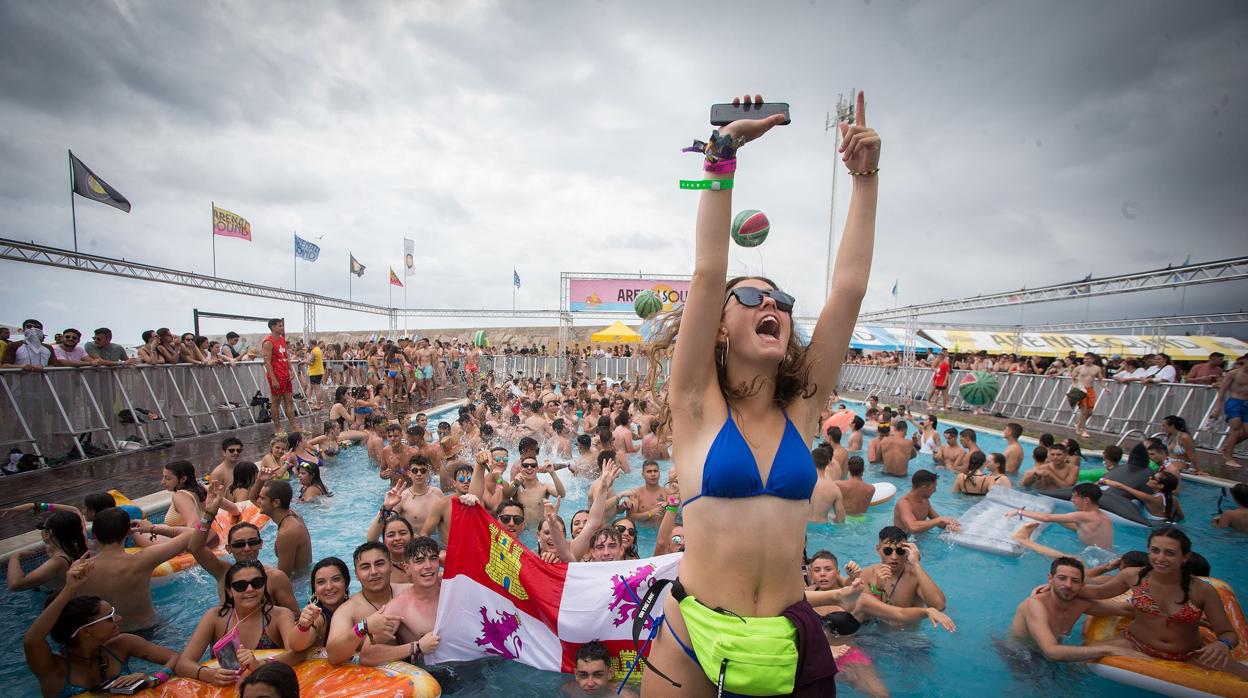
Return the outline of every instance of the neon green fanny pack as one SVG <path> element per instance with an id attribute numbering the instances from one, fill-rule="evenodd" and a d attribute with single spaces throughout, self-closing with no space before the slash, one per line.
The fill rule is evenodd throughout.
<path id="1" fill-rule="evenodd" d="M 798 663 L 797 632 L 792 622 L 783 617 L 743 617 L 714 610 L 700 603 L 692 596 L 687 596 L 678 603 L 700 666 L 710 680 L 730 692 L 750 696 L 790 695 L 794 690 Z"/>

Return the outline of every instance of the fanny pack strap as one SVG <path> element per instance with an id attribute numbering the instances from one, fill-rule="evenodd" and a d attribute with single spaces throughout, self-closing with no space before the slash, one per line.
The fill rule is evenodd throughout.
<path id="1" fill-rule="evenodd" d="M 656 667 L 645 655 L 651 643 L 665 621 L 665 613 L 656 619 L 643 645 L 640 639 L 647 618 L 652 618 L 651 611 L 661 596 L 661 591 L 671 583 L 673 597 L 679 596 L 678 601 L 685 596 L 683 588 L 679 583 L 666 579 L 656 579 L 652 584 L 643 598 L 638 598 L 634 589 L 629 585 L 624 585 L 638 606 L 633 619 L 632 634 L 634 648 L 637 653 L 635 661 L 617 690 L 617 694 L 621 692 L 635 668 L 643 662 L 648 669 L 677 688 L 681 688 L 681 684 L 676 682 Z"/>

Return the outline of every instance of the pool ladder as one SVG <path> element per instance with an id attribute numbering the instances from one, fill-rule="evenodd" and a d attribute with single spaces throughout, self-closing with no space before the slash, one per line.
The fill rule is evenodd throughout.
<path id="1" fill-rule="evenodd" d="M 1164 438 L 1166 436 L 1165 432 L 1154 432 L 1151 436 L 1147 434 L 1141 429 L 1134 429 L 1124 432 L 1115 444 L 1120 446 L 1133 434 L 1140 434 L 1141 439 L 1148 438 Z"/>

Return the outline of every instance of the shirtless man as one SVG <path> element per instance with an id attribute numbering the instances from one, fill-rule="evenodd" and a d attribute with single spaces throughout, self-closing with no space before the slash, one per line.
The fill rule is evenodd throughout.
<path id="1" fill-rule="evenodd" d="M 434 351 L 431 347 L 428 339 L 422 338 L 419 342 L 418 347 L 415 352 L 415 375 L 417 379 L 416 388 L 422 403 L 426 405 L 430 404 L 430 394 L 434 373 Z"/>
<path id="2" fill-rule="evenodd" d="M 405 570 L 411 582 L 407 589 L 395 594 L 386 607 L 386 614 L 400 617 L 393 641 L 387 643 L 366 641 L 360 653 L 360 665 L 375 666 L 393 661 L 406 661 L 413 664 L 421 664 L 424 656 L 436 650 L 440 640 L 434 629 L 441 584 L 439 545 L 431 538 L 423 536 L 410 540 L 405 547 Z"/>
<path id="3" fill-rule="evenodd" d="M 452 385 L 457 385 L 459 380 L 461 369 L 462 352 L 460 343 L 452 342 L 449 346 L 447 353 L 450 369 L 450 379 Z"/>
<path id="4" fill-rule="evenodd" d="M 385 446 L 385 434 L 386 424 L 384 419 L 378 415 L 370 414 L 365 421 L 365 429 L 368 435 L 366 441 L 366 449 L 371 460 L 380 466 L 383 461 L 383 453 Z"/>
<path id="5" fill-rule="evenodd" d="M 877 435 L 875 439 L 870 440 L 867 444 L 867 461 L 874 464 L 882 463 L 881 446 L 889 437 L 891 433 L 891 426 L 885 423 L 881 423 L 877 425 Z"/>
<path id="6" fill-rule="evenodd" d="M 832 480 L 841 481 L 844 477 L 849 456 L 849 452 L 841 445 L 842 435 L 841 429 L 835 425 L 825 430 L 826 439 L 825 443 L 831 449 L 830 474 Z"/>
<path id="7" fill-rule="evenodd" d="M 943 431 L 945 441 L 932 456 L 937 466 L 953 470 L 966 452 L 959 444 L 959 431 L 952 426 Z"/>
<path id="8" fill-rule="evenodd" d="M 312 562 L 312 545 L 309 532 L 301 517 L 290 510 L 293 494 L 289 481 L 279 480 L 271 480 L 261 488 L 255 503 L 262 513 L 270 517 L 278 531 L 274 544 L 279 569 L 288 576 L 307 570 Z"/>
<path id="9" fill-rule="evenodd" d="M 847 465 L 849 476 L 848 480 L 839 480 L 835 484 L 841 491 L 843 508 L 846 515 L 855 516 L 865 514 L 874 495 L 874 486 L 863 481 L 864 465 L 863 459 L 858 456 L 853 456 L 848 459 Z"/>
<path id="10" fill-rule="evenodd" d="M 555 470 L 549 462 L 539 467 L 536 458 L 530 457 L 521 459 L 518 478 L 510 483 L 504 497 L 514 497 L 524 508 L 525 521 L 540 522 L 543 514 L 543 504 L 549 496 L 563 498 L 567 493 Z M 537 478 L 538 473 L 549 473 L 554 484 L 547 484 Z"/>
<path id="11" fill-rule="evenodd" d="M 413 457 L 414 449 L 404 442 L 402 428 L 397 424 L 388 424 L 387 429 L 387 444 L 381 453 L 379 478 L 388 479 L 392 487 L 405 479 L 408 465 Z"/>
<path id="12" fill-rule="evenodd" d="M 967 474 L 970 455 L 976 452 L 982 452 L 977 443 L 977 433 L 972 429 L 968 428 L 963 430 L 959 435 L 959 441 L 964 450 L 960 455 L 957 463 L 951 467 L 959 473 Z"/>
<path id="13" fill-rule="evenodd" d="M 440 490 L 430 485 L 432 467 L 428 459 L 421 455 L 414 455 L 410 458 L 407 470 L 411 485 L 401 491 L 399 503 L 395 509 L 412 525 L 414 531 L 422 531 L 428 518 L 432 516 L 435 509 L 445 497 Z"/>
<path id="14" fill-rule="evenodd" d="M 1047 460 L 1025 472 L 1021 487 L 1033 487 L 1038 490 L 1056 489 L 1074 486 L 1078 476 L 1078 469 L 1072 466 L 1069 462 L 1065 445 L 1060 443 L 1055 443 L 1047 449 Z"/>
<path id="15" fill-rule="evenodd" d="M 903 618 L 902 622 L 921 619 L 926 616 L 939 623 L 939 616 L 934 618 L 928 611 L 943 612 L 946 606 L 945 595 L 920 564 L 921 556 L 916 545 L 908 541 L 906 532 L 894 526 L 881 528 L 876 549 L 882 562 L 863 569 L 861 574 L 866 590 L 859 598 L 854 610 L 855 616 L 874 617 L 895 622 L 899 619 L 892 613 L 886 613 L 891 608 L 916 609 Z"/>
<path id="16" fill-rule="evenodd" d="M 651 415 L 642 415 L 639 419 L 640 431 L 642 438 L 641 451 L 642 457 L 648 460 L 669 460 L 671 456 L 666 442 L 660 439 L 654 428 L 657 419 Z"/>
<path id="17" fill-rule="evenodd" d="M 208 531 L 206 527 L 197 527 L 191 535 L 188 547 L 199 564 L 204 570 L 216 578 L 219 598 L 224 601 L 224 576 L 234 562 L 258 560 L 263 541 L 257 527 L 249 523 L 238 523 L 231 527 L 227 535 L 226 548 L 234 558 L 231 562 L 220 558 L 204 546 Z M 266 590 L 276 605 L 283 606 L 295 613 L 300 613 L 300 607 L 295 599 L 290 578 L 286 573 L 275 567 L 263 565 L 268 580 Z M 204 503 L 204 516 L 201 522 L 214 520 L 223 502 L 224 486 L 215 481 L 209 484 L 207 496 Z"/>
<path id="18" fill-rule="evenodd" d="M 1018 440 L 1023 430 L 1020 424 L 1011 422 L 1006 425 L 1004 432 L 1004 437 L 1007 445 L 1004 451 L 1006 473 L 1012 475 L 1018 472 L 1024 457 L 1024 452 Z"/>
<path id="19" fill-rule="evenodd" d="M 621 409 L 619 413 L 613 420 L 614 427 L 611 434 L 613 447 L 617 455 L 617 463 L 625 473 L 631 471 L 629 454 L 635 453 L 639 451 L 638 443 L 640 439 L 634 435 L 630 427 L 630 417 L 628 411 Z"/>
<path id="20" fill-rule="evenodd" d="M 462 462 L 453 470 L 453 488 L 450 494 L 442 497 L 433 507 L 425 518 L 419 531 L 421 536 L 431 536 L 436 531 L 441 542 L 449 542 L 449 532 L 452 510 L 452 500 L 459 497 L 462 503 L 468 504 L 463 498 L 469 496 L 474 469 L 472 465 Z M 480 501 L 474 496 L 471 505 L 475 505 Z"/>
<path id="21" fill-rule="evenodd" d="M 358 546 L 353 553 L 355 576 L 361 585 L 361 592 L 353 595 L 334 611 L 326 645 L 327 659 L 331 664 L 338 665 L 349 661 L 366 641 L 379 644 L 388 644 L 393 642 L 403 617 L 388 611 L 387 606 L 396 596 L 396 588 L 389 582 L 391 574 L 389 552 L 381 543 L 370 541 Z"/>
<path id="22" fill-rule="evenodd" d="M 956 532 L 960 531 L 960 524 L 955 518 L 941 516 L 930 506 L 930 497 L 936 492 L 937 474 L 921 468 L 912 475 L 912 488 L 910 492 L 898 499 L 894 507 L 894 526 L 907 533 L 916 534 L 938 527 Z"/>
<path id="23" fill-rule="evenodd" d="M 222 460 L 210 473 L 208 480 L 224 482 L 227 490 L 231 489 L 234 467 L 240 462 L 243 449 L 243 444 L 241 440 L 235 437 L 227 437 L 222 442 Z"/>
<path id="24" fill-rule="evenodd" d="M 1216 528 L 1230 528 L 1242 532 L 1248 532 L 1248 483 L 1238 483 L 1230 488 L 1231 495 L 1239 508 L 1220 513 L 1212 521 L 1212 526 Z"/>
<path id="25" fill-rule="evenodd" d="M 1128 656 L 1140 656 L 1128 650 L 1107 645 L 1064 645 L 1060 642 L 1067 636 L 1083 614 L 1102 616 L 1114 615 L 1130 617 L 1132 613 L 1129 606 L 1121 602 L 1097 601 L 1080 598 L 1079 594 L 1084 586 L 1085 569 L 1083 563 L 1074 558 L 1062 556 L 1051 562 L 1048 584 L 1039 591 L 1033 593 L 1018 605 L 1012 621 L 1009 636 L 1012 641 L 1032 642 L 1048 661 L 1088 661 L 1111 655 Z"/>
<path id="26" fill-rule="evenodd" d="M 637 524 L 644 524 L 658 525 L 663 516 L 664 508 L 667 503 L 667 492 L 660 484 L 661 470 L 659 464 L 652 460 L 646 460 L 642 466 L 642 473 L 644 484 L 638 488 L 627 491 L 621 495 L 621 499 L 627 497 L 627 516 Z"/>
<path id="27" fill-rule="evenodd" d="M 1229 429 L 1220 451 L 1228 467 L 1238 468 L 1243 466 L 1234 458 L 1234 450 L 1238 444 L 1248 438 L 1248 430 L 1243 422 L 1248 415 L 1248 353 L 1236 360 L 1231 370 L 1223 375 L 1210 417 L 1212 420 L 1224 416 Z"/>
<path id="28" fill-rule="evenodd" d="M 542 411 L 543 407 L 540 402 L 536 401 L 530 403 L 526 402 L 524 414 L 522 418 L 522 422 L 529 435 L 547 438 L 553 433 L 550 422 Z"/>
<path id="29" fill-rule="evenodd" d="M 862 450 L 863 438 L 863 429 L 865 425 L 865 421 L 859 416 L 854 416 L 852 423 L 852 430 L 846 444 L 846 450 L 853 452 L 859 452 Z"/>
<path id="30" fill-rule="evenodd" d="M 811 510 L 809 521 L 823 523 L 843 523 L 845 516 L 842 493 L 837 484 L 832 461 L 832 450 L 825 442 L 812 450 L 812 457 L 818 473 L 816 482 L 810 498 Z"/>
<path id="31" fill-rule="evenodd" d="M 100 549 L 92 557 L 93 564 L 77 594 L 99 596 L 113 605 L 123 619 L 122 632 L 154 627 L 157 620 L 150 589 L 152 573 L 157 567 L 185 550 L 191 537 L 188 531 L 149 524 L 134 528 L 134 533 L 172 533 L 177 536 L 142 549 L 138 554 L 128 554 L 124 548 L 125 540 L 132 530 L 129 514 L 115 507 L 96 512 L 93 522 L 93 532 Z"/>
<path id="32" fill-rule="evenodd" d="M 1093 352 L 1088 352 L 1084 355 L 1082 363 L 1072 368 L 1070 372 L 1072 386 L 1083 391 L 1085 396 L 1070 406 L 1079 408 L 1076 428 L 1081 438 L 1089 438 L 1089 434 L 1086 429 L 1086 422 L 1091 415 L 1097 400 L 1097 384 L 1103 385 L 1105 377 L 1103 369 L 1097 363 L 1097 355 Z"/>
<path id="33" fill-rule="evenodd" d="M 561 417 L 556 417 L 551 423 L 552 433 L 548 441 L 550 456 L 558 463 L 569 466 L 573 460 L 571 439 L 572 433 L 567 427 L 567 422 Z"/>
<path id="34" fill-rule="evenodd" d="M 908 473 L 909 461 L 914 459 L 917 453 L 912 442 L 906 435 L 908 424 L 904 421 L 898 421 L 893 425 L 892 434 L 885 434 L 882 426 L 879 442 L 880 457 L 883 464 L 883 474 L 895 477 L 905 477 Z"/>
<path id="35" fill-rule="evenodd" d="M 408 430 L 410 443 L 419 445 L 414 447 L 427 461 L 433 472 L 440 474 L 445 466 L 445 459 L 444 452 L 439 442 L 430 443 L 427 439 L 427 427 L 422 425 L 419 422 Z"/>
<path id="36" fill-rule="evenodd" d="M 1087 546 L 1093 546 L 1109 551 L 1113 551 L 1113 525 L 1111 519 L 1098 507 L 1102 492 L 1096 484 L 1084 482 L 1074 486 L 1070 500 L 1076 510 L 1072 512 L 1057 514 L 1029 511 L 1022 507 L 1016 512 L 1006 512 L 1005 517 L 1015 516 L 1032 519 L 1039 522 L 1053 522 L 1076 531 L 1080 542 Z M 1066 557 L 1064 553 L 1036 543 L 1031 538 L 1038 524 L 1028 524 L 1021 527 L 1011 538 L 1018 543 L 1036 552 L 1051 558 Z"/>

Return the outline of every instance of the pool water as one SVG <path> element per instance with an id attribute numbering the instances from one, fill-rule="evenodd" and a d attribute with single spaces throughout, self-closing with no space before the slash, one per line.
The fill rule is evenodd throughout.
<path id="1" fill-rule="evenodd" d="M 993 645 L 1006 634 L 1015 606 L 1047 576 L 1048 560 L 1031 553 L 1017 559 L 991 555 L 947 544 L 931 531 L 918 537 L 925 567 L 949 598 L 947 611 L 959 628 L 954 634 L 925 625 L 917 630 L 896 630 L 874 625 L 859 632 L 858 641 L 876 663 L 880 676 L 894 696 L 1041 695 L 1094 695 L 1139 698 L 1141 691 L 1095 677 L 1082 666 L 1041 664 L 1028 673 L 1013 673 Z M 308 505 L 296 505 L 312 532 L 314 560 L 332 554 L 350 562 L 352 550 L 362 541 L 365 527 L 380 505 L 385 487 L 361 446 L 345 449 L 322 473 L 334 496 Z M 567 677 L 499 659 L 451 667 L 453 679 L 443 684 L 449 696 L 554 696 Z M 1248 566 L 1232 563 L 1244 536 L 1208 526 L 1220 494 L 1217 488 L 1185 482 L 1181 501 L 1189 517 L 1183 526 L 1197 549 L 1208 557 L 1215 573 L 1238 591 L 1248 587 Z M 152 596 L 165 621 L 153 640 L 174 649 L 183 646 L 204 610 L 215 603 L 215 585 L 210 577 L 196 568 L 154 588 Z M 0 591 L 0 633 L 13 639 L 0 648 L 0 686 L 10 695 L 37 695 L 37 684 L 26 669 L 18 638 L 42 607 L 42 592 L 9 593 Z M 891 505 L 869 509 L 865 523 L 813 524 L 808 527 L 808 552 L 829 548 L 843 563 L 854 559 L 864 566 L 878 561 L 874 548 L 879 528 L 893 523 Z M 980 499 L 949 492 L 953 479 L 949 471 L 938 471 L 941 479 L 932 505 L 942 514 L 959 515 Z M 560 511 L 565 520 L 585 505 L 588 482 L 565 475 L 568 492 Z M 1038 538 L 1047 545 L 1073 553 L 1082 549 L 1073 532 L 1051 525 Z M 1115 530 L 1117 551 L 1145 548 L 1146 529 L 1120 526 Z M 654 547 L 655 529 L 640 527 L 638 549 L 644 557 Z M 1001 437 L 981 432 L 979 442 L 985 452 L 1004 450 Z M 904 494 L 910 484 L 879 475 L 879 465 L 868 465 L 866 480 L 896 482 Z M 641 485 L 638 457 L 633 472 L 617 481 L 617 490 Z M 274 565 L 272 526 L 262 534 L 266 544 L 260 559 Z M 307 577 L 295 580 L 296 597 L 303 601 L 310 595 Z M 935 470 L 929 456 L 919 455 L 911 465 L 911 473 L 921 467 Z M 535 532 L 529 528 L 521 540 L 535 547 Z M 843 695 L 859 695 L 842 682 Z"/>

